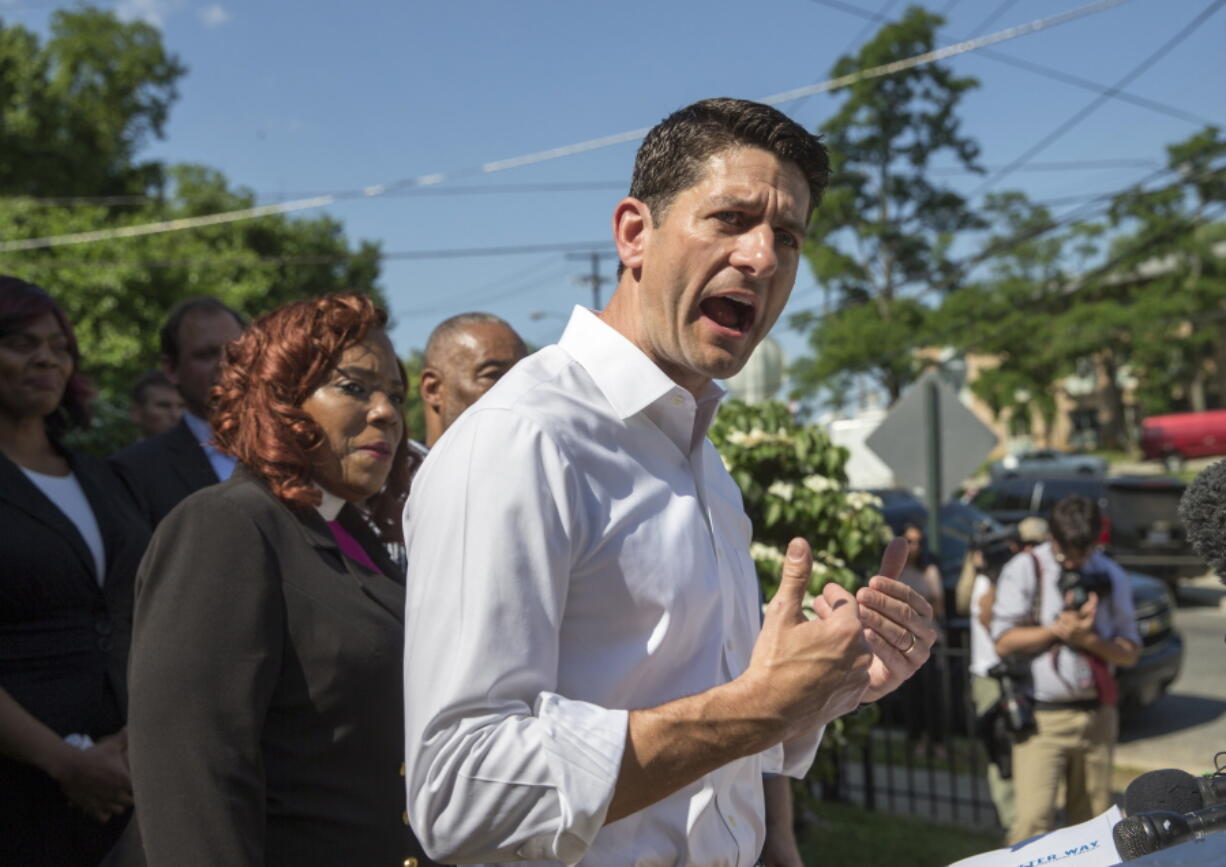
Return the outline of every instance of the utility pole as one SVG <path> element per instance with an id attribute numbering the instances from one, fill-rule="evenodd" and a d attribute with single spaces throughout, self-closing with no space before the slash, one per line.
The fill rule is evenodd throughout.
<path id="1" fill-rule="evenodd" d="M 598 311 L 602 309 L 601 296 L 601 288 L 606 282 L 610 282 L 611 278 L 602 276 L 600 272 L 600 261 L 605 260 L 618 260 L 618 255 L 614 252 L 591 251 L 590 253 L 570 253 L 565 256 L 569 260 L 590 260 L 591 274 L 575 278 L 578 283 L 590 285 L 592 290 L 592 296 L 593 310 Z"/>

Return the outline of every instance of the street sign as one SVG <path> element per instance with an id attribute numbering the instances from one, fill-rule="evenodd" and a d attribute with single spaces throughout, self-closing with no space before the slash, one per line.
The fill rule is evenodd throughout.
<path id="1" fill-rule="evenodd" d="M 923 488 L 938 501 L 942 500 L 982 464 L 998 442 L 996 434 L 963 405 L 954 389 L 943 380 L 936 371 L 930 370 L 904 393 L 877 429 L 867 438 L 866 443 L 891 469 L 899 486 L 909 488 Z M 931 490 L 930 469 L 936 465 L 939 490 Z M 935 405 L 937 423 L 933 425 L 930 410 Z"/>

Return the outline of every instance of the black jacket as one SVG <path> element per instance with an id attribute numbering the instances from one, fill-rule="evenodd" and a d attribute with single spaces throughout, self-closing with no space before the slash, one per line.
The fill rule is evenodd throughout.
<path id="1" fill-rule="evenodd" d="M 106 573 L 99 587 L 94 559 L 74 523 L 11 461 L 0 453 L 0 684 L 26 711 L 61 736 L 77 732 L 97 739 L 123 728 L 126 702 L 125 672 L 131 626 L 134 575 L 150 533 L 106 461 L 64 451 L 98 524 L 105 552 Z M 97 862 L 127 818 L 101 827 L 70 808 L 55 782 L 35 768 L 0 758 L 0 850 L 15 863 L 66 865 Z"/>
<path id="2" fill-rule="evenodd" d="M 154 528 L 180 501 L 201 488 L 218 483 L 219 479 L 202 447 L 193 435 L 185 420 L 181 419 L 177 425 L 165 432 L 142 440 L 111 456 L 110 461 L 142 510 L 150 527 Z"/>
<path id="3" fill-rule="evenodd" d="M 139 572 L 130 684 L 130 761 L 146 858 L 152 867 L 224 867 L 228 865 L 398 865 L 421 853 L 404 823 L 402 666 L 404 588 L 402 579 L 354 508 L 346 505 L 339 518 L 384 573 L 375 574 L 342 555 L 323 519 L 313 510 L 290 509 L 263 482 L 240 466 L 230 480 L 191 495 L 159 525 Z"/>

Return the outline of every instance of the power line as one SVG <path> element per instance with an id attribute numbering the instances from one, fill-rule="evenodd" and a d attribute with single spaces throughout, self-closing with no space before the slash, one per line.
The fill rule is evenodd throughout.
<path id="1" fill-rule="evenodd" d="M 874 25 L 870 22 L 865 24 L 857 34 L 851 39 L 842 53 L 846 55 L 857 49 L 872 32 Z M 877 10 L 876 16 L 881 19 L 885 19 L 900 0 L 888 0 Z"/>
<path id="2" fill-rule="evenodd" d="M 629 180 L 613 181 L 543 182 L 533 183 L 485 184 L 416 188 L 388 191 L 387 197 L 447 197 L 471 195 L 526 194 L 563 192 L 624 191 L 628 189 Z M 72 196 L 50 197 L 0 196 L 0 202 L 12 202 L 43 207 L 120 206 L 125 205 L 140 206 L 167 200 L 151 196 Z M 1018 170 L 1031 172 L 1126 168 L 1146 168 L 1158 165 L 1156 160 L 1144 158 L 1104 158 L 1100 159 L 1055 161 L 1028 164 Z M 330 191 L 283 192 L 275 194 L 287 200 L 328 195 L 341 195 L 344 191 Z M 928 173 L 942 175 L 980 173 L 959 166 L 929 167 Z M 255 192 L 257 199 L 270 197 L 274 194 L 266 192 Z"/>
<path id="3" fill-rule="evenodd" d="M 1022 171 L 1037 172 L 1050 171 L 1079 171 L 1091 169 L 1151 168 L 1159 164 L 1155 159 L 1133 158 L 1116 158 L 1114 159 L 1077 160 L 1056 161 L 1041 163 L 1031 163 L 1017 170 Z M 964 174 L 978 174 L 978 172 L 958 166 L 949 167 L 932 167 L 927 169 L 928 173 L 941 175 Z M 983 167 L 989 171 L 993 167 Z"/>
<path id="4" fill-rule="evenodd" d="M 155 269 L 185 267 L 255 266 L 262 265 L 329 265 L 353 259 L 363 258 L 368 254 L 359 251 L 350 253 L 307 256 L 241 257 L 217 257 L 156 260 L 82 260 L 44 259 L 14 260 L 9 267 L 15 268 L 118 267 L 139 267 Z M 586 251 L 609 248 L 610 240 L 592 242 L 563 242 L 547 244 L 516 245 L 470 248 L 454 248 L 384 252 L 376 254 L 380 260 L 416 260 L 491 257 L 549 252 Z"/>
<path id="5" fill-rule="evenodd" d="M 526 289 L 557 278 L 570 269 L 565 262 L 550 256 L 508 276 L 496 279 L 467 292 L 449 293 L 445 303 L 398 312 L 396 317 L 434 315 L 455 310 L 461 306 L 471 308 L 518 294 Z M 490 294 L 491 289 L 497 290 Z"/>
<path id="6" fill-rule="evenodd" d="M 144 236 L 251 219 L 262 216 L 282 214 L 333 204 L 343 200 L 379 197 L 394 189 L 431 186 L 468 177 L 493 173 L 635 141 L 646 135 L 650 128 L 646 127 L 527 154 L 448 173 L 433 173 L 337 194 L 187 218 L 85 232 L 0 242 L 0 253 L 47 248 L 119 238 Z M 834 79 L 761 98 L 759 102 L 776 105 L 816 93 L 847 87 L 859 81 L 887 75 L 1048 29 L 1119 5 L 1126 0 L 1099 0 L 1070 11 L 953 45 Z"/>
<path id="7" fill-rule="evenodd" d="M 1004 15 L 1019 0 L 1003 0 L 992 13 L 991 13 L 977 26 L 971 32 L 970 36 L 976 36 L 985 31 Z"/>
<path id="8" fill-rule="evenodd" d="M 1113 89 L 1105 85 L 1033 61 L 1027 60 L 990 48 L 981 48 L 978 53 L 983 57 L 1020 68 L 1065 84 L 1100 93 L 1108 94 L 1114 98 L 1195 124 L 1212 124 L 1216 122 L 1160 101 Z M 886 19 L 876 14 L 840 0 L 810 0 L 815 3 L 872 21 L 884 23 Z"/>
<path id="9" fill-rule="evenodd" d="M 968 199 L 975 198 L 1068 133 L 1109 99 L 1112 93 L 1121 89 L 1142 74 L 1184 40 L 1225 4 L 1226 0 L 1217 0 L 1204 9 L 1170 39 L 1138 64 L 1105 93 L 1101 94 L 1029 148 L 1024 153 L 1002 169 L 996 171 L 982 182 L 968 195 Z"/>
<path id="10" fill-rule="evenodd" d="M 629 180 L 618 181 L 554 182 L 511 184 L 492 184 L 445 187 L 424 187 L 390 190 L 383 195 L 389 197 L 409 196 L 416 197 L 567 192 L 628 190 Z M 78 196 L 46 197 L 0 196 L 0 201 L 27 203 L 42 207 L 112 206 L 134 205 L 140 206 L 166 200 L 155 196 Z M 274 194 L 288 200 L 328 195 L 344 196 L 346 191 L 285 192 Z M 270 198 L 274 193 L 255 193 L 256 198 Z"/>

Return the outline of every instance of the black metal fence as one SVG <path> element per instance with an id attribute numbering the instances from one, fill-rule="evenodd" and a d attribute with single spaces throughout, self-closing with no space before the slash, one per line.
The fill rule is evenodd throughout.
<path id="1" fill-rule="evenodd" d="M 976 713 L 971 691 L 966 630 L 950 630 L 948 642 L 935 647 L 930 661 L 903 687 L 881 703 L 882 720 L 871 730 L 865 745 L 844 747 L 838 757 L 834 784 L 823 787 L 823 796 L 859 803 L 869 809 L 916 816 L 986 830 L 1000 827 L 987 787 L 987 753 L 975 734 Z"/>

